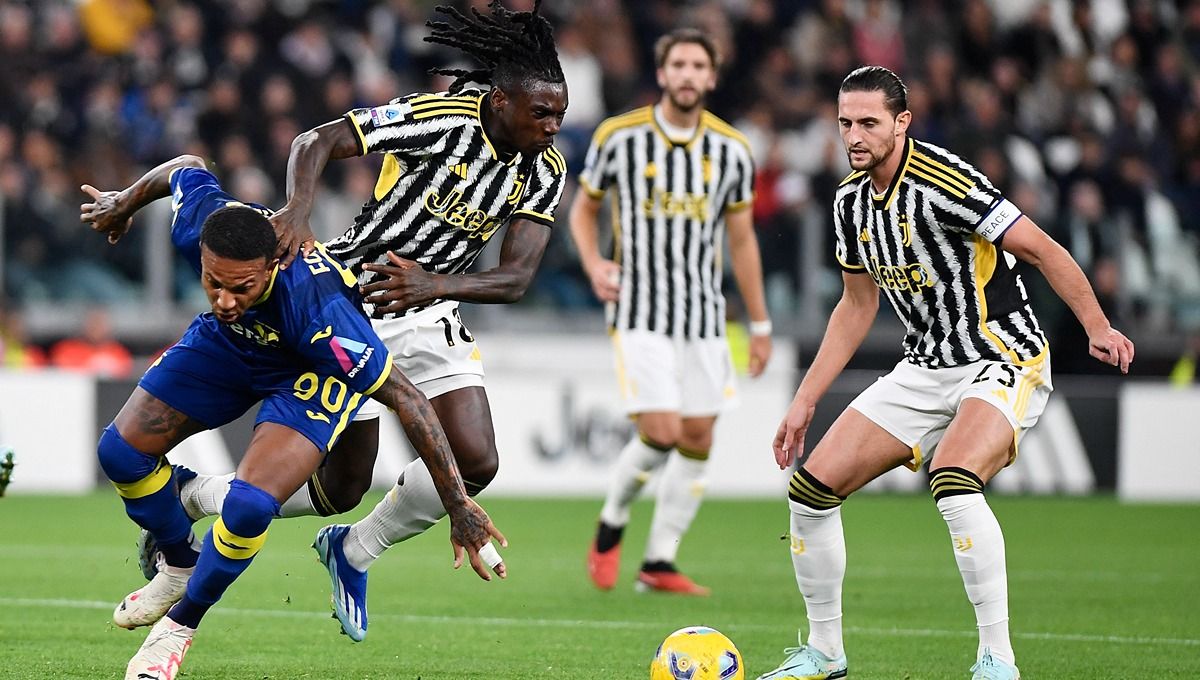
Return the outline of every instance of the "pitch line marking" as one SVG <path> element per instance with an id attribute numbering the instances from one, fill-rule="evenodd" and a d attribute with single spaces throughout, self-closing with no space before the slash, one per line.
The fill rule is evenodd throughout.
<path id="1" fill-rule="evenodd" d="M 503 617 L 473 617 L 375 613 L 371 615 L 375 621 L 382 619 L 407 623 L 460 625 L 467 624 L 495 626 L 562 627 L 568 626 L 598 629 L 636 629 L 657 630 L 662 628 L 662 624 L 649 622 L 575 619 L 530 619 Z M 1020 639 L 1054 641 L 1060 642 L 1105 643 L 1150 646 L 1154 645 L 1200 647 L 1200 639 L 1114 636 L 1104 635 L 1064 633 L 1015 632 L 1011 636 Z M 846 633 L 880 637 L 919 637 L 972 638 L 978 636 L 975 631 L 957 630 L 885 628 L 847 626 Z M 20 607 L 54 607 L 61 608 L 111 610 L 114 606 L 112 602 L 89 600 L 18 598 L 0 598 L 0 605 Z M 288 618 L 329 619 L 329 612 L 221 607 L 211 610 L 211 614 Z M 762 624 L 728 624 L 729 630 L 777 630 L 779 626 Z"/>

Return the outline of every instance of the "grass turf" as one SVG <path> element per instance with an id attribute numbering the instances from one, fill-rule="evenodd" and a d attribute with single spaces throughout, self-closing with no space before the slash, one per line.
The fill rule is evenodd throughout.
<path id="1" fill-rule="evenodd" d="M 704 624 L 719 628 L 739 645 L 751 678 L 776 666 L 803 620 L 803 606 L 795 586 L 786 543 L 787 515 L 784 501 L 707 501 L 680 552 L 679 566 L 715 593 L 703 599 L 634 594 L 631 587 L 651 513 L 648 502 L 635 507 L 618 589 L 604 594 L 592 589 L 582 566 L 599 501 L 486 499 L 482 501 L 513 545 L 505 554 L 512 574 L 506 582 L 482 583 L 467 568 L 454 573 L 445 525 L 390 551 L 371 571 L 370 634 L 364 643 L 352 644 L 328 615 L 328 579 L 308 546 L 322 519 L 277 520 L 262 554 L 208 615 L 184 666 L 182 678 L 273 679 L 646 678 L 649 660 L 661 639 L 679 627 Z M 1200 674 L 1200 544 L 1194 537 L 1200 510 L 1197 506 L 1124 506 L 1108 498 L 1074 499 L 993 498 L 1007 539 L 1014 642 L 1025 679 L 1198 678 Z M 0 678 L 119 678 L 145 633 L 119 630 L 108 623 L 111 609 L 125 593 L 143 583 L 132 554 L 135 532 L 114 493 L 81 497 L 6 497 L 0 501 Z M 943 524 L 928 496 L 859 496 L 847 503 L 844 513 L 849 559 L 844 606 L 851 679 L 967 679 L 976 644 L 973 615 L 964 595 Z M 360 518 L 376 499 L 371 499 L 346 519 Z"/>

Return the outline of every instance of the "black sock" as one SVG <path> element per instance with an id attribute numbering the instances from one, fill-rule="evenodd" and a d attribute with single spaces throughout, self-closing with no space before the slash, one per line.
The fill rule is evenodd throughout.
<path id="1" fill-rule="evenodd" d="M 614 527 L 599 521 L 596 537 L 596 547 L 598 552 L 606 552 L 619 545 L 623 534 L 624 527 Z"/>
<path id="2" fill-rule="evenodd" d="M 673 563 L 665 561 L 646 561 L 642 563 L 641 571 L 648 572 L 664 572 L 675 573 L 677 570 Z"/>

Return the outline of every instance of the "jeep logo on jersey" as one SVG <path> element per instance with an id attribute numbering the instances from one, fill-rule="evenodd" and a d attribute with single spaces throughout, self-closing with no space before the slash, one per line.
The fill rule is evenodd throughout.
<path id="1" fill-rule="evenodd" d="M 459 189 L 448 192 L 444 197 L 438 194 L 437 189 L 431 189 L 424 197 L 423 205 L 430 213 L 451 225 L 467 231 L 470 238 L 480 238 L 486 241 L 499 227 L 501 223 L 500 219 L 474 207 L 462 200 L 462 193 Z"/>
<path id="2" fill-rule="evenodd" d="M 879 287 L 892 290 L 905 291 L 915 294 L 926 288 L 932 287 L 935 282 L 929 272 L 919 263 L 901 266 L 880 265 L 876 257 L 871 257 L 867 271 Z"/>
<path id="3" fill-rule="evenodd" d="M 348 378 L 354 378 L 367 364 L 374 352 L 374 348 L 360 342 L 339 336 L 333 336 L 329 342 L 332 351 L 343 371 L 345 371 Z M 352 359 L 351 354 L 358 355 L 357 363 Z"/>
<path id="4" fill-rule="evenodd" d="M 682 217 L 702 222 L 707 222 L 708 216 L 708 202 L 706 194 L 699 194 L 685 193 L 679 194 L 656 188 L 650 197 L 643 200 L 642 205 L 643 214 L 651 218 L 660 215 L 667 218 Z"/>

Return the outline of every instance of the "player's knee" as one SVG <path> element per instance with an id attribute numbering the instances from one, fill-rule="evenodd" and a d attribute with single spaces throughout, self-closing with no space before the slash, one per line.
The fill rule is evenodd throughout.
<path id="1" fill-rule="evenodd" d="M 135 498 L 155 493 L 171 480 L 171 467 L 167 465 L 165 457 L 152 456 L 134 449 L 120 434 L 114 425 L 110 424 L 103 431 L 97 446 L 98 460 L 107 477 L 112 481 L 119 494 L 125 497 Z"/>
<path id="2" fill-rule="evenodd" d="M 639 430 L 637 436 L 641 443 L 650 448 L 663 454 L 670 453 L 676 446 L 676 438 L 669 437 L 653 436 Z"/>
<path id="3" fill-rule="evenodd" d="M 939 502 L 949 497 L 971 494 L 982 494 L 984 490 L 984 484 L 979 476 L 969 470 L 959 467 L 943 467 L 931 472 L 929 483 L 935 502 Z"/>
<path id="4" fill-rule="evenodd" d="M 262 489 L 239 479 L 234 479 L 230 484 L 229 491 L 225 499 L 220 516 L 213 526 L 213 541 L 217 551 L 229 559 L 244 560 L 253 557 L 261 548 L 266 538 L 267 528 L 274 517 L 278 514 L 280 506 L 274 497 Z"/>
<path id="5" fill-rule="evenodd" d="M 329 516 L 348 512 L 357 507 L 370 487 L 372 481 L 370 476 L 348 478 L 344 476 L 333 480 L 323 478 L 318 472 L 308 481 L 310 497 L 320 516 Z"/>
<path id="6" fill-rule="evenodd" d="M 460 470 L 464 480 L 464 485 L 469 495 L 474 496 L 486 488 L 497 475 L 499 467 L 498 455 L 492 455 L 487 457 L 483 457 L 475 461 L 468 466 L 463 466 Z"/>
<path id="7" fill-rule="evenodd" d="M 820 513 L 827 513 L 839 507 L 846 498 L 836 495 L 830 487 L 820 481 L 803 467 L 799 467 L 793 475 L 789 484 L 789 497 L 794 509 L 802 511 L 810 510 Z"/>

